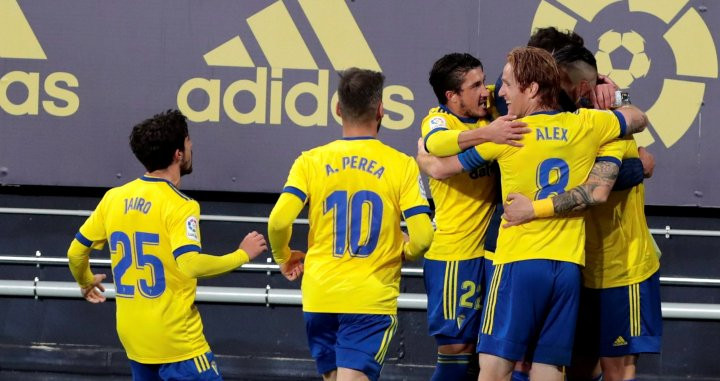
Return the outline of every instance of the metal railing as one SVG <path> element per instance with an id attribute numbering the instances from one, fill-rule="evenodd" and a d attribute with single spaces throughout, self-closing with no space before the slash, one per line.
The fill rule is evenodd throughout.
<path id="1" fill-rule="evenodd" d="M 36 208 L 13 208 L 1 207 L 0 214 L 16 214 L 39 215 L 64 216 L 89 216 L 92 212 L 89 210 L 48 209 Z M 720 237 L 720 231 L 712 230 L 673 229 L 668 224 L 664 229 L 658 228 L 651 228 L 650 231 L 652 235 L 663 235 L 667 238 L 674 236 L 691 236 L 714 237 Z M 268 223 L 268 217 L 240 216 L 214 215 L 201 215 L 200 218 L 205 221 L 229 222 L 252 223 Z M 308 219 L 296 219 L 294 224 L 309 225 Z"/>
<path id="2" fill-rule="evenodd" d="M 66 257 L 43 257 L 38 250 L 35 257 L 28 256 L 0 255 L 0 264 L 50 265 L 53 266 L 67 266 L 69 261 Z M 720 287 L 720 279 L 706 278 L 676 277 L 660 277 L 660 281 L 663 285 L 686 286 L 709 287 Z M 271 263 L 262 264 L 248 263 L 234 270 L 238 272 L 266 272 L 279 273 L 279 266 Z M 415 277 L 423 277 L 423 268 L 402 268 L 400 273 L 404 276 Z M 97 267 L 110 267 L 111 263 L 110 259 L 94 259 L 90 258 L 90 265 Z"/>
<path id="3" fill-rule="evenodd" d="M 267 306 L 288 305 L 298 306 L 302 305 L 301 291 L 293 289 L 253 288 L 231 287 L 209 287 L 201 286 L 197 288 L 196 301 L 203 302 L 237 304 L 263 304 Z M 40 281 L 36 277 L 35 281 L 0 280 L 0 295 L 7 296 L 43 298 L 82 298 L 77 284 L 73 282 Z M 663 318 L 682 319 L 720 320 L 720 305 L 710 304 L 680 303 L 662 303 L 662 310 Z M 425 310 L 427 306 L 427 298 L 425 294 L 411 293 L 401 293 L 398 299 L 398 308 L 409 310 Z M 115 286 L 109 283 L 104 294 L 109 299 L 115 299 Z"/>
<path id="4" fill-rule="evenodd" d="M 278 305 L 302 305 L 300 290 L 287 289 L 255 288 L 215 287 L 201 287 L 197 290 L 196 301 L 203 302 Z M 71 282 L 40 281 L 37 277 L 34 281 L 0 280 L 0 295 L 13 296 L 76 298 L 80 297 L 77 285 Z M 720 305 L 687 303 L 662 303 L 662 309 L 664 318 L 720 320 Z M 67 266 L 69 259 L 62 257 L 46 257 L 38 250 L 34 256 L 0 255 L 0 263 L 13 264 Z M 16 214 L 89 217 L 91 211 L 85 210 L 43 209 L 35 208 L 0 208 L 0 214 Z M 720 279 L 679 277 L 659 277 L 662 285 L 720 287 Z M 720 237 L 720 231 L 676 229 L 666 225 L 665 229 L 649 229 L 653 235 L 663 235 L 667 238 L 674 236 L 689 236 Z M 397 306 L 402 309 L 427 309 L 426 294 L 405 293 L 400 295 Z M 268 217 L 210 215 L 201 215 L 201 219 L 207 221 L 253 223 L 267 223 Z M 279 272 L 278 266 L 272 263 L 260 264 L 249 263 L 236 270 L 243 272 Z M 422 268 L 402 268 L 402 276 L 418 277 L 423 275 Z M 91 266 L 110 267 L 110 259 L 90 259 Z M 114 298 L 114 286 L 108 284 L 105 295 L 109 298 Z M 308 225 L 308 219 L 297 219 L 294 223 Z"/>

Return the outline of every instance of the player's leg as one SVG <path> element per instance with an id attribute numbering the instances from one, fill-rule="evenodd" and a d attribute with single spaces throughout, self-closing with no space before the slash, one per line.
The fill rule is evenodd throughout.
<path id="1" fill-rule="evenodd" d="M 212 381 L 222 381 L 222 377 L 219 370 L 212 352 L 205 353 L 190 359 L 182 361 L 160 365 L 159 372 L 160 378 L 165 381 L 175 380 Z"/>
<path id="2" fill-rule="evenodd" d="M 363 372 L 353 369 L 345 368 L 340 366 L 337 371 L 337 381 L 369 381 L 369 378 Z"/>
<path id="3" fill-rule="evenodd" d="M 559 366 L 541 363 L 533 363 L 530 372 L 530 380 L 535 381 L 562 381 L 564 377 L 563 371 L 563 367 Z"/>
<path id="4" fill-rule="evenodd" d="M 338 370 L 336 369 L 322 374 L 322 377 L 323 381 L 335 381 L 337 380 Z"/>
<path id="5" fill-rule="evenodd" d="M 630 355 L 615 357 L 603 357 L 599 360 L 602 368 L 603 381 L 614 381 L 635 380 L 636 366 L 638 355 L 634 354 L 635 355 Z"/>
<path id="6" fill-rule="evenodd" d="M 545 272 L 553 279 L 551 287 L 552 293 L 546 302 L 544 310 L 536 309 L 536 313 L 544 315 L 544 320 L 538 332 L 539 336 L 536 345 L 531 349 L 532 367 L 530 374 L 530 380 L 555 381 L 560 381 L 564 380 L 563 367 L 571 365 L 571 360 L 579 305 L 581 286 L 581 280 L 580 267 L 574 263 L 559 261 L 543 261 L 538 269 Z"/>
<path id="7" fill-rule="evenodd" d="M 397 329 L 397 315 L 351 314 L 339 314 L 339 327 L 337 332 L 336 361 L 338 369 L 338 380 L 354 379 L 359 376 L 357 372 L 364 374 L 369 380 L 376 381 L 379 376 L 392 339 Z M 356 372 L 348 372 L 352 369 Z"/>
<path id="8" fill-rule="evenodd" d="M 601 364 L 604 380 L 635 380 L 637 356 L 641 353 L 659 353 L 661 347 L 662 325 L 662 317 L 660 293 L 659 271 L 648 278 L 638 283 L 623 287 L 618 287 L 601 290 L 601 302 L 603 307 L 602 320 Z"/>
<path id="9" fill-rule="evenodd" d="M 542 315 L 539 311 L 543 311 L 551 294 L 553 279 L 548 276 L 549 261 L 533 260 L 496 265 L 491 279 L 487 286 L 488 292 L 483 310 L 478 350 L 481 354 L 480 359 L 480 380 L 509 379 L 517 361 L 525 360 L 529 348 L 534 345 L 533 341 L 538 335 L 543 322 Z"/>
<path id="10" fill-rule="evenodd" d="M 318 373 L 322 375 L 324 380 L 329 381 L 334 381 L 336 378 L 336 372 L 337 368 L 335 348 L 337 344 L 337 333 L 339 325 L 339 319 L 338 314 L 326 313 L 315 313 L 305 312 L 303 315 L 305 321 L 307 338 L 311 354 L 316 363 Z"/>
<path id="11" fill-rule="evenodd" d="M 510 360 L 497 356 L 485 353 L 480 353 L 479 355 L 480 373 L 477 381 L 510 381 L 515 363 L 515 361 Z"/>
<path id="12" fill-rule="evenodd" d="M 159 372 L 160 364 L 144 364 L 131 360 L 130 359 L 131 372 L 133 381 L 163 381 L 160 377 Z"/>
<path id="13" fill-rule="evenodd" d="M 434 337 L 438 346 L 438 354 L 436 368 L 431 380 L 476 380 L 478 371 L 477 360 L 475 353 L 475 346 L 480 321 L 482 298 L 484 291 L 484 257 L 459 261 L 443 261 L 426 259 L 424 265 L 424 277 L 426 290 L 428 297 L 428 323 L 430 335 Z"/>

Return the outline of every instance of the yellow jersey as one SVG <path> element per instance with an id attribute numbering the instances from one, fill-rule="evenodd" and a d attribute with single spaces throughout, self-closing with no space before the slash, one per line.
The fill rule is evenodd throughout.
<path id="1" fill-rule="evenodd" d="M 592 207 L 587 211 L 586 226 L 587 238 L 585 247 L 586 251 L 586 265 L 582 272 L 584 286 L 590 288 L 607 288 L 623 286 L 638 283 L 648 278 L 658 270 L 660 265 L 647 224 L 644 211 L 644 185 L 641 183 L 629 189 L 611 192 L 606 203 Z M 610 143 L 607 145 L 619 146 L 623 153 L 623 159 L 639 157 L 636 143 L 631 137 Z M 603 155 L 602 149 L 599 155 Z"/>
<path id="2" fill-rule="evenodd" d="M 425 256 L 427 259 L 453 261 L 477 258 L 484 255 L 484 244 L 486 232 L 495 207 L 497 173 L 489 163 L 468 172 L 464 172 L 444 180 L 429 179 L 430 192 L 435 205 L 435 217 L 436 231 L 430 248 Z M 444 106 L 431 108 L 421 125 L 422 135 L 425 141 L 446 131 L 464 131 L 482 127 L 488 124 L 487 119 L 461 118 L 453 114 Z"/>
<path id="3" fill-rule="evenodd" d="M 621 113 L 610 111 L 580 109 L 574 113 L 553 111 L 535 113 L 521 119 L 531 130 L 520 142 L 525 146 L 521 148 L 490 143 L 480 145 L 459 155 L 463 167 L 468 170 L 496 159 L 500 166 L 503 201 L 509 193 L 520 193 L 532 199 L 542 199 L 562 193 L 583 183 L 592 169 L 600 146 L 625 134 L 625 120 Z M 522 225 L 500 229 L 496 251 L 493 260 L 494 265 L 530 259 L 545 259 L 571 262 L 584 265 L 585 227 L 583 213 L 577 213 L 566 216 L 538 219 Z M 606 159 L 620 163 L 620 156 Z"/>
<path id="4" fill-rule="evenodd" d="M 303 311 L 309 312 L 380 314 L 396 314 L 399 289 L 403 239 L 400 227 L 401 215 L 406 218 L 421 213 L 429 213 L 430 209 L 422 191 L 418 166 L 412 158 L 371 137 L 354 137 L 341 139 L 302 153 L 292 166 L 283 191 L 294 194 L 304 202 L 309 202 L 309 219 L 310 225 L 302 286 Z"/>
<path id="5" fill-rule="evenodd" d="M 198 203 L 184 195 L 168 181 L 154 177 L 144 176 L 122 186 L 108 190 L 97 207 L 79 230 L 76 239 L 86 246 L 99 249 L 109 242 L 112 270 L 116 291 L 116 315 L 118 335 L 130 359 L 142 363 L 151 364 L 177 362 L 192 358 L 210 350 L 203 334 L 203 327 L 199 313 L 194 304 L 197 281 L 183 274 L 178 268 L 175 258 L 188 252 L 201 250 L 201 239 L 199 227 L 200 212 Z"/>

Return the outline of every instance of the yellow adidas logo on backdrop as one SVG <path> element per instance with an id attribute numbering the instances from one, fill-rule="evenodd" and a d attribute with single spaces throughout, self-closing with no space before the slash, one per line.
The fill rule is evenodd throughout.
<path id="1" fill-rule="evenodd" d="M 197 122 L 218 122 L 222 111 L 237 124 L 281 124 L 283 113 L 295 124 L 302 126 L 328 126 L 328 114 L 340 122 L 334 112 L 338 94 L 330 95 L 330 71 L 317 63 L 319 53 L 311 51 L 297 26 L 284 2 L 279 0 L 246 19 L 254 38 L 260 47 L 269 67 L 258 67 L 248 51 L 240 36 L 234 36 L 205 54 L 203 58 L 207 66 L 246 68 L 256 68 L 254 78 L 240 79 L 224 87 L 220 79 L 192 78 L 181 85 L 177 95 L 178 108 L 191 120 Z M 343 70 L 353 66 L 381 72 L 381 67 L 346 3 L 342 0 L 297 0 L 334 71 Z M 407 102 L 414 100 L 414 94 L 407 86 L 391 85 L 384 89 L 384 108 L 391 113 L 382 120 L 385 127 L 398 130 L 410 127 L 414 120 L 414 112 Z M 286 70 L 312 70 L 317 72 L 317 80 L 297 83 L 288 88 L 283 79 Z M 238 110 L 234 102 L 237 95 L 244 92 L 251 95 L 256 102 L 250 110 Z M 204 108 L 196 109 L 189 104 L 188 97 L 195 91 L 204 92 L 210 100 Z M 313 97 L 317 104 L 312 112 L 303 114 L 298 110 L 297 101 L 301 95 Z"/>
<path id="2" fill-rule="evenodd" d="M 66 117 L 74 114 L 79 109 L 79 97 L 67 88 L 77 88 L 79 84 L 77 79 L 73 74 L 65 72 L 54 72 L 45 76 L 38 72 L 11 71 L 0 76 L 0 110 L 12 115 L 39 115 L 40 105 L 46 113 L 55 116 Z M 0 59 L 22 59 L 47 60 L 46 55 L 33 30 L 16 0 L 0 0 Z M 12 99 L 8 96 L 8 88 L 14 84 L 18 86 L 24 86 L 27 94 L 24 100 Z M 45 93 L 41 95 L 41 81 Z"/>

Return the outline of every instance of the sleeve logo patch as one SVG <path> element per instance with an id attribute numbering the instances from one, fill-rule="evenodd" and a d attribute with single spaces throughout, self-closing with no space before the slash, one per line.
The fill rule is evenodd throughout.
<path id="1" fill-rule="evenodd" d="M 433 130 L 437 128 L 447 128 L 446 120 L 443 117 L 437 116 L 430 119 L 429 124 L 431 130 Z"/>
<path id="2" fill-rule="evenodd" d="M 418 179 L 419 189 L 421 194 L 423 198 L 427 199 L 427 197 L 425 189 L 421 176 L 419 174 Z"/>
<path id="3" fill-rule="evenodd" d="M 186 234 L 187 238 L 196 241 L 200 242 L 199 235 L 199 227 L 198 220 L 193 216 L 189 216 L 186 222 Z"/>

